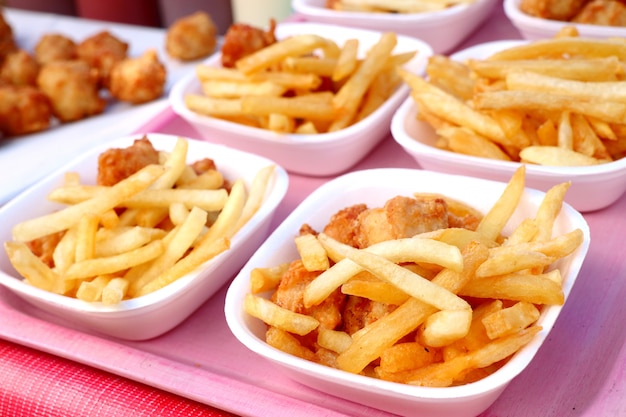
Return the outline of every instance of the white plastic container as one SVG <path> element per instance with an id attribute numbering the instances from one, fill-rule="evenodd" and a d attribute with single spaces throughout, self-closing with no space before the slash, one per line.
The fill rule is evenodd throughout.
<path id="1" fill-rule="evenodd" d="M 518 167 L 520 163 L 471 156 L 440 149 L 435 146 L 436 135 L 433 129 L 428 123 L 416 119 L 417 108 L 413 99 L 408 97 L 394 115 L 391 128 L 394 139 L 414 158 L 422 169 L 502 181 L 507 181 Z M 626 192 L 626 157 L 617 161 L 591 166 L 569 167 L 544 166 L 527 164 L 526 175 L 526 186 L 544 191 L 559 183 L 571 181 L 571 186 L 566 196 L 566 201 L 579 211 L 584 212 L 599 210 L 612 204 Z M 461 61 L 467 58 L 485 58 L 493 53 L 526 42 L 515 40 L 504 40 L 491 42 L 474 46 L 454 54 L 452 58 Z"/>
<path id="2" fill-rule="evenodd" d="M 496 0 L 477 0 L 470 4 L 456 5 L 440 11 L 406 14 L 378 13 L 343 11 L 338 11 L 326 7 L 326 0 L 293 0 L 292 5 L 295 12 L 300 14 L 309 21 L 375 30 L 384 32 L 390 31 L 418 38 L 430 44 L 436 53 L 446 53 L 466 39 L 492 12 L 495 5 L 500 3 Z"/>
<path id="3" fill-rule="evenodd" d="M 201 87 L 195 73 L 190 73 L 175 85 L 170 95 L 170 101 L 174 112 L 194 126 L 200 137 L 210 142 L 220 143 L 270 158 L 278 163 L 290 172 L 314 176 L 323 176 L 334 175 L 345 171 L 355 164 L 371 151 L 379 142 L 389 134 L 389 126 L 394 112 L 408 94 L 408 86 L 402 84 L 383 105 L 365 119 L 353 125 L 335 132 L 310 135 L 298 134 L 280 134 L 264 129 L 247 126 L 198 114 L 185 107 L 184 98 L 189 93 L 201 94 Z M 331 38 L 341 45 L 349 38 L 359 38 L 360 53 L 364 53 L 380 39 L 380 32 L 312 23 L 285 23 L 277 26 L 276 34 L 279 39 L 298 34 L 317 34 Z M 419 40 L 399 35 L 395 53 L 417 51 L 417 55 L 405 65 L 406 69 L 416 73 L 422 73 L 428 58 L 432 53 L 430 46 Z M 205 65 L 220 66 L 221 54 L 217 54 L 205 61 Z"/>
<path id="4" fill-rule="evenodd" d="M 399 195 L 409 196 L 416 192 L 440 193 L 472 205 L 483 212 L 487 211 L 500 196 L 506 184 L 499 182 L 412 169 L 374 169 L 346 174 L 323 185 L 306 198 L 270 236 L 245 265 L 228 288 L 225 304 L 225 314 L 228 325 L 238 340 L 251 350 L 276 364 L 277 368 L 296 381 L 326 393 L 404 416 L 457 417 L 469 417 L 478 415 L 492 404 L 511 381 L 526 368 L 548 336 L 563 306 L 545 306 L 537 323 L 544 328 L 531 342 L 514 355 L 506 365 L 488 377 L 467 385 L 444 388 L 430 388 L 405 385 L 354 374 L 301 359 L 269 346 L 264 340 L 266 325 L 259 320 L 248 315 L 243 308 L 244 296 L 250 291 L 249 280 L 251 270 L 256 267 L 267 267 L 297 259 L 298 255 L 293 239 L 302 224 L 306 223 L 320 231 L 335 212 L 350 205 L 364 203 L 371 207 L 379 207 L 390 198 Z M 554 230 L 555 236 L 580 227 L 586 237 L 583 244 L 571 255 L 558 261 L 555 266 L 561 270 L 564 281 L 563 288 L 566 300 L 573 286 L 589 247 L 589 229 L 583 217 L 569 205 L 565 204 L 555 223 Z M 506 235 L 524 219 L 533 216 L 545 193 L 527 188 L 516 211 L 504 230 Z"/>
<path id="5" fill-rule="evenodd" d="M 50 314 L 57 316 L 69 325 L 81 329 L 129 340 L 142 340 L 155 337 L 168 331 L 181 322 L 232 278 L 267 236 L 273 213 L 287 192 L 288 178 L 285 169 L 277 166 L 261 208 L 233 238 L 229 249 L 193 272 L 157 291 L 134 299 L 124 300 L 117 305 L 107 306 L 97 302 L 91 303 L 46 291 L 24 283 L 21 277 L 12 267 L 4 250 L 0 254 L 0 283 L 29 303 Z M 45 179 L 25 191 L 0 209 L 0 238 L 3 242 L 11 240 L 11 229 L 18 222 L 49 213 L 62 206 L 47 201 L 46 196 L 51 190 L 62 183 L 64 173 L 71 171 L 79 172 L 82 182 L 95 183 L 98 155 L 103 151 L 112 147 L 127 147 L 143 135 L 133 135 L 101 145 L 61 168 Z M 229 179 L 243 178 L 248 187 L 258 169 L 275 163 L 264 158 L 225 147 L 189 139 L 188 160 L 192 162 L 205 157 L 213 158 L 219 170 Z M 148 137 L 157 150 L 171 150 L 176 142 L 176 136 L 150 133 Z"/>

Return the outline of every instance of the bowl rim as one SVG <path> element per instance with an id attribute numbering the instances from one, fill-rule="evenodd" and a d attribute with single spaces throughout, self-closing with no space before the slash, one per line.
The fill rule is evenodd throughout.
<path id="1" fill-rule="evenodd" d="M 261 356 L 287 367 L 317 378 L 323 377 L 331 379 L 333 383 L 358 389 L 375 389 L 385 395 L 395 397 L 408 397 L 418 400 L 462 400 L 485 395 L 490 392 L 502 389 L 513 379 L 526 368 L 547 338 L 566 303 L 559 306 L 544 306 L 542 323 L 547 325 L 525 346 L 521 349 L 498 371 L 478 381 L 465 385 L 441 388 L 416 386 L 381 380 L 332 368 L 296 357 L 272 347 L 256 336 L 246 323 L 247 316 L 242 307 L 243 298 L 249 290 L 249 270 L 258 264 L 268 250 L 269 245 L 276 246 L 282 244 L 287 236 L 293 233 L 295 223 L 303 220 L 311 207 L 322 201 L 329 195 L 337 195 L 347 188 L 365 188 L 379 183 L 383 179 L 388 182 L 390 177 L 406 180 L 407 176 L 412 176 L 415 184 L 420 184 L 419 178 L 423 176 L 423 181 L 430 181 L 435 177 L 451 183 L 455 182 L 477 184 L 486 184 L 503 189 L 506 183 L 499 181 L 407 168 L 376 168 L 347 173 L 328 182 L 321 186 L 308 196 L 275 230 L 258 249 L 233 280 L 228 288 L 224 308 L 227 324 L 237 339 L 248 348 Z M 585 237 L 584 241 L 570 260 L 568 273 L 564 287 L 566 301 L 576 281 L 589 249 L 591 237 L 588 224 L 582 215 L 568 204 L 564 202 L 561 214 L 575 227 L 582 228 Z M 525 196 L 533 206 L 538 206 L 544 192 L 526 187 Z M 499 382 L 505 374 L 507 379 Z"/>
<path id="2" fill-rule="evenodd" d="M 182 117 L 205 127 L 225 132 L 271 144 L 296 147 L 305 146 L 316 146 L 320 144 L 328 145 L 337 141 L 358 140 L 360 134 L 367 131 L 369 126 L 377 123 L 388 114 L 392 113 L 409 93 L 409 87 L 404 83 L 400 84 L 392 96 L 367 117 L 345 128 L 334 132 L 315 134 L 281 134 L 264 129 L 244 125 L 198 114 L 190 110 L 184 105 L 183 98 L 186 90 L 196 87 L 198 82 L 195 72 L 190 72 L 175 83 L 170 92 L 168 99 L 174 112 Z M 313 22 L 286 22 L 278 24 L 275 30 L 280 37 L 280 32 L 287 32 L 287 35 L 309 31 L 313 33 L 334 33 L 341 31 L 347 34 L 375 36 L 384 32 L 378 30 L 348 27 L 332 24 Z M 404 45 L 418 52 L 414 58 L 404 66 L 416 66 L 413 70 L 422 73 L 425 68 L 425 60 L 434 53 L 432 47 L 423 40 L 403 34 L 397 34 L 398 43 L 396 47 Z M 217 52 L 202 62 L 202 65 L 216 66 L 221 58 L 221 53 Z"/>
<path id="3" fill-rule="evenodd" d="M 523 32 L 526 29 L 544 32 L 546 37 L 552 36 L 565 26 L 574 26 L 579 30 L 580 36 L 585 37 L 591 36 L 596 37 L 626 36 L 626 28 L 622 27 L 598 25 L 565 21 L 560 21 L 542 18 L 529 15 L 519 9 L 520 0 L 504 0 L 503 5 L 504 13 L 519 30 Z"/>
<path id="4" fill-rule="evenodd" d="M 108 306 L 98 302 L 87 302 L 79 299 L 58 294 L 27 284 L 19 274 L 14 275 L 0 269 L 0 284 L 27 299 L 35 299 L 48 305 L 67 311 L 75 311 L 85 314 L 113 317 L 126 316 L 140 310 L 157 308 L 177 298 L 198 284 L 203 279 L 208 279 L 211 272 L 222 263 L 222 258 L 232 256 L 231 250 L 242 245 L 247 237 L 260 227 L 263 220 L 269 216 L 286 194 L 289 181 L 288 174 L 284 168 L 268 158 L 225 146 L 185 137 L 194 146 L 200 146 L 214 152 L 220 150 L 256 160 L 262 165 L 275 165 L 272 189 L 267 192 L 264 203 L 253 217 L 255 221 L 247 223 L 231 240 L 231 248 L 204 263 L 195 270 L 183 276 L 177 280 L 158 290 L 140 297 L 124 300 L 115 305 Z M 62 175 L 86 160 L 96 157 L 101 152 L 112 147 L 129 145 L 135 139 L 144 135 L 144 132 L 116 137 L 117 138 L 92 147 L 55 170 L 43 181 L 29 187 L 2 207 L 0 207 L 0 219 L 6 212 L 29 202 L 31 194 L 43 189 L 50 189 Z M 172 143 L 179 135 L 159 133 L 145 133 L 157 148 L 162 148 L 167 142 Z"/>
<path id="5" fill-rule="evenodd" d="M 325 7 L 321 7 L 315 4 L 315 0 L 292 0 L 292 6 L 295 11 L 301 14 L 321 18 L 342 20 L 343 19 L 356 19 L 362 22 L 366 22 L 382 24 L 412 24 L 425 23 L 431 25 L 436 22 L 457 16 L 468 10 L 473 10 L 482 6 L 492 3 L 493 0 L 476 0 L 471 3 L 462 3 L 440 10 L 415 13 L 400 14 L 388 13 L 379 13 L 352 11 L 337 11 Z"/>

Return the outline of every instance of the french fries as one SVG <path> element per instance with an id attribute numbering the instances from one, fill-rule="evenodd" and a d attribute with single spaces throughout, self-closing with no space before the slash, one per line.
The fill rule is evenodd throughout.
<path id="1" fill-rule="evenodd" d="M 260 170 L 248 188 L 240 178 L 226 184 L 221 174 L 212 168 L 198 175 L 187 163 L 188 142 L 180 137 L 171 152 L 160 152 L 160 163 L 148 165 L 112 186 L 99 186 L 83 184 L 77 174 L 67 175 L 64 183 L 50 193 L 48 198 L 66 206 L 58 210 L 17 224 L 13 228 L 13 240 L 3 244 L 10 261 L 18 273 L 30 284 L 48 291 L 86 301 L 114 305 L 124 300 L 145 295 L 165 287 L 229 249 L 231 239 L 237 231 L 244 227 L 261 205 L 274 169 L 271 165 Z M 33 243 L 40 239 L 54 243 L 48 253 L 34 253 L 39 251 Z"/>
<path id="2" fill-rule="evenodd" d="M 185 98 L 185 104 L 190 110 L 201 114 L 268 130 L 282 134 L 317 134 L 340 130 L 368 116 L 390 97 L 402 82 L 395 70 L 413 57 L 416 52 L 392 53 L 396 45 L 396 34 L 384 33 L 363 58 L 359 58 L 359 39 L 349 39 L 341 46 L 330 39 L 317 35 L 302 34 L 283 39 L 240 59 L 234 68 L 219 68 L 201 65 L 196 68 L 196 75 L 202 87 L 202 94 L 188 94 Z"/>
<path id="3" fill-rule="evenodd" d="M 546 193 L 534 216 L 521 220 L 508 237 L 502 234 L 519 204 L 525 188 L 525 170 L 523 165 L 514 174 L 493 206 L 483 215 L 463 202 L 447 198 L 451 213 L 469 215 L 465 224 L 476 230 L 455 227 L 422 232 L 410 237 L 390 238 L 360 249 L 334 239 L 325 230 L 319 233 L 303 229 L 294 240 L 300 259 L 280 265 L 253 269 L 250 276 L 251 288 L 244 302 L 244 311 L 268 324 L 266 341 L 274 347 L 308 360 L 350 372 L 413 385 L 440 387 L 470 383 L 495 372 L 516 352 L 528 343 L 542 329 L 538 322 L 543 306 L 564 304 L 563 280 L 555 262 L 572 254 L 584 241 L 583 231 L 577 229 L 558 235 L 553 234 L 554 222 L 560 211 L 569 183 L 557 185 Z M 416 198 L 429 199 L 447 197 L 416 193 Z M 329 265 L 321 268 L 323 255 Z"/>
<path id="4" fill-rule="evenodd" d="M 400 75 L 411 87 L 418 110 L 418 118 L 430 124 L 438 137 L 437 146 L 450 151 L 474 156 L 549 166 L 587 166 L 610 162 L 623 157 L 626 137 L 623 133 L 626 122 L 626 91 L 624 85 L 626 56 L 624 42 L 613 39 L 600 40 L 581 38 L 573 31 L 567 35 L 522 44 L 499 51 L 484 59 L 469 59 L 464 62 L 457 62 L 443 56 L 431 56 L 426 71 L 428 79 L 401 70 Z"/>

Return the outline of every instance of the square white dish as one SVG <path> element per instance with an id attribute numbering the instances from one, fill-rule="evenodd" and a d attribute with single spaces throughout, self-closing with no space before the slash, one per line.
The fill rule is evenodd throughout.
<path id="1" fill-rule="evenodd" d="M 502 181 L 507 181 L 520 164 L 516 162 L 502 161 L 465 155 L 437 148 L 436 144 L 436 135 L 432 127 L 425 122 L 417 120 L 417 108 L 413 99 L 409 96 L 396 112 L 392 121 L 392 136 L 416 161 L 424 169 Z M 558 167 L 527 164 L 526 175 L 528 187 L 546 191 L 555 184 L 567 181 L 573 182 L 566 196 L 566 201 L 579 211 L 585 212 L 602 209 L 615 202 L 626 190 L 626 157 L 616 161 L 592 166 L 570 167 Z M 485 58 L 497 51 L 521 44 L 527 41 L 513 40 L 505 40 L 478 44 L 450 56 L 459 62 L 469 58 Z"/>
<path id="2" fill-rule="evenodd" d="M 337 174 L 346 170 L 355 164 L 374 148 L 389 132 L 389 127 L 393 113 L 408 94 L 408 87 L 402 84 L 387 101 L 368 117 L 344 129 L 334 132 L 310 135 L 298 134 L 280 134 L 264 129 L 247 126 L 198 114 L 185 107 L 184 98 L 187 94 L 201 94 L 201 85 L 194 72 L 190 73 L 174 85 L 170 97 L 170 102 L 174 112 L 191 124 L 202 138 L 208 141 L 220 143 L 270 158 L 278 163 L 290 172 L 314 176 L 324 176 Z M 349 38 L 358 38 L 362 54 L 378 41 L 381 32 L 312 23 L 285 23 L 277 26 L 276 35 L 278 39 L 298 34 L 317 34 L 323 36 L 329 36 L 341 46 Z M 425 67 L 428 57 L 432 55 L 432 48 L 420 40 L 398 35 L 398 43 L 393 53 L 417 51 L 417 55 L 405 65 L 406 69 L 420 74 Z M 221 54 L 218 53 L 204 62 L 205 66 L 220 66 Z"/>
<path id="3" fill-rule="evenodd" d="M 338 11 L 326 7 L 326 0 L 292 0 L 292 6 L 294 11 L 300 14 L 308 21 L 368 29 L 380 31 L 391 31 L 421 39 L 430 45 L 436 53 L 447 53 L 466 38 L 484 21 L 489 17 L 498 0 L 476 0 L 472 4 L 456 5 L 440 11 L 406 14 L 357 12 L 347 11 Z"/>
<path id="4" fill-rule="evenodd" d="M 519 7 L 521 0 L 504 0 L 503 6 L 505 14 L 507 17 L 525 39 L 534 40 L 549 38 L 553 37 L 561 29 L 565 26 L 575 26 L 582 37 L 599 38 L 603 39 L 611 37 L 626 37 L 626 27 L 606 26 L 559 21 L 541 18 L 529 15 L 521 11 Z"/>
<path id="5" fill-rule="evenodd" d="M 242 265 L 261 243 L 268 233 L 273 214 L 285 195 L 288 187 L 288 177 L 285 170 L 277 165 L 261 207 L 245 226 L 232 238 L 230 248 L 198 269 L 161 289 L 147 295 L 123 301 L 116 305 L 108 306 L 98 302 L 91 303 L 46 291 L 24 283 L 11 264 L 4 250 L 0 255 L 0 283 L 29 303 L 50 314 L 56 315 L 77 328 L 129 340 L 143 340 L 155 337 L 166 332 L 179 324 L 234 276 Z M 95 148 L 60 168 L 48 177 L 25 191 L 0 209 L 0 241 L 10 241 L 12 227 L 21 221 L 51 212 L 63 206 L 48 201 L 45 195 L 63 182 L 63 174 L 69 171 L 78 171 L 83 183 L 95 183 L 98 155 L 106 149 L 130 146 L 141 134 L 115 139 Z M 225 178 L 232 180 L 242 178 L 248 188 L 259 169 L 276 163 L 265 158 L 226 147 L 189 139 L 188 163 L 205 157 L 212 158 Z M 157 150 L 171 150 L 176 142 L 176 136 L 150 133 L 148 137 Z"/>
<path id="6" fill-rule="evenodd" d="M 399 195 L 411 195 L 415 192 L 429 192 L 440 193 L 472 205 L 485 213 L 500 196 L 506 183 L 412 169 L 374 169 L 346 174 L 321 186 L 302 202 L 268 238 L 241 270 L 232 282 L 226 295 L 225 312 L 227 322 L 234 335 L 251 350 L 276 364 L 277 368 L 296 381 L 329 394 L 405 416 L 454 417 L 476 416 L 489 407 L 509 384 L 530 362 L 546 339 L 563 306 L 545 306 L 537 323 L 544 328 L 531 342 L 512 357 L 500 370 L 477 382 L 461 386 L 446 388 L 425 388 L 394 383 L 349 373 L 294 357 L 267 345 L 264 340 L 266 325 L 260 321 L 249 316 L 243 309 L 244 297 L 250 290 L 249 282 L 251 270 L 256 267 L 267 267 L 297 259 L 298 255 L 293 239 L 302 224 L 306 223 L 320 231 L 335 212 L 352 204 L 364 203 L 371 207 L 379 207 L 390 198 Z M 589 247 L 589 228 L 581 214 L 565 203 L 555 224 L 554 233 L 559 234 L 579 227 L 585 235 L 585 241 L 574 253 L 558 262 L 555 266 L 561 269 L 564 279 L 563 291 L 566 299 L 572 289 Z M 505 235 L 524 219 L 533 216 L 544 195 L 541 191 L 526 189 L 519 206 L 504 230 Z"/>
<path id="7" fill-rule="evenodd" d="M 140 56 L 147 48 L 155 48 L 167 71 L 167 79 L 163 98 L 141 105 L 135 105 L 119 102 L 110 102 L 104 113 L 72 123 L 57 125 L 38 133 L 0 140 L 0 176 L 3 180 L 3 185 L 0 189 L 0 205 L 16 195 L 22 190 L 69 160 L 108 138 L 129 134 L 167 107 L 167 94 L 177 80 L 187 73 L 192 72 L 196 62 L 184 63 L 169 57 L 164 49 L 165 29 L 143 27 L 81 19 L 72 17 L 7 8 L 3 8 L 3 16 L 12 27 L 16 41 L 20 47 L 32 52 L 39 39 L 46 33 L 59 33 L 69 36 L 77 42 L 102 30 L 107 30 L 129 44 L 129 56 Z"/>

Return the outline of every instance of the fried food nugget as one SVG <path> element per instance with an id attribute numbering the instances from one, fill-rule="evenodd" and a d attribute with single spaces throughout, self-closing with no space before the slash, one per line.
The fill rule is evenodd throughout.
<path id="1" fill-rule="evenodd" d="M 246 24 L 238 23 L 231 25 L 225 35 L 224 42 L 221 51 L 222 67 L 234 68 L 236 61 L 243 57 L 251 54 L 276 42 L 275 31 L 276 22 L 271 18 L 270 27 L 267 32 Z"/>
<path id="2" fill-rule="evenodd" d="M 520 4 L 520 10 L 525 13 L 534 16 L 547 19 L 556 20 L 568 21 L 578 14 L 587 0 L 522 0 Z"/>
<path id="3" fill-rule="evenodd" d="M 147 165 L 159 163 L 159 153 L 146 136 L 139 139 L 135 140 L 132 146 L 125 148 L 112 148 L 107 150 L 99 155 L 98 162 L 97 184 L 104 186 L 111 186 L 128 177 Z"/>
<path id="4" fill-rule="evenodd" d="M 203 11 L 199 11 L 187 16 L 183 17 L 175 21 L 166 32 L 165 47 L 168 54 L 174 58 L 184 61 L 194 60 L 208 56 L 214 51 L 217 43 L 217 29 L 210 15 Z"/>
<path id="5" fill-rule="evenodd" d="M 125 42 L 112 34 L 108 31 L 102 31 L 85 39 L 78 44 L 76 49 L 78 58 L 84 60 L 92 67 L 98 69 L 99 81 L 100 86 L 108 88 L 110 80 L 110 74 L 114 66 L 126 58 L 127 56 L 129 45 Z"/>
<path id="6" fill-rule="evenodd" d="M 2 13 L 0 11 L 0 63 L 6 55 L 18 49 L 18 47 L 13 35 L 13 31 L 11 26 L 9 24 L 5 19 Z"/>
<path id="7" fill-rule="evenodd" d="M 65 35 L 57 33 L 49 33 L 43 35 L 36 44 L 34 50 L 34 54 L 37 61 L 42 65 L 53 61 L 62 60 L 72 60 L 77 58 L 77 46 L 74 40 Z"/>
<path id="8" fill-rule="evenodd" d="M 37 85 L 48 97 L 52 103 L 53 113 L 61 122 L 69 122 L 79 120 L 94 115 L 102 113 L 107 103 L 99 94 L 97 71 L 89 66 L 86 62 L 78 60 L 71 61 L 56 61 L 43 65 L 37 78 Z"/>
<path id="9" fill-rule="evenodd" d="M 36 86 L 36 81 L 40 68 L 40 66 L 36 59 L 25 50 L 20 49 L 8 54 L 5 58 L 0 67 L 0 81 L 7 84 L 18 85 L 25 85 Z"/>
<path id="10" fill-rule="evenodd" d="M 613 26 L 626 26 L 626 5 L 619 1 L 605 0 L 593 0 L 585 5 L 582 9 L 572 20 L 573 22 L 598 25 Z"/>
<path id="11" fill-rule="evenodd" d="M 29 86 L 4 85 L 0 87 L 0 132 L 6 136 L 14 136 L 37 132 L 47 129 L 50 125 L 52 114 L 52 106 L 47 96 L 43 93 L 34 87 Z"/>
<path id="12" fill-rule="evenodd" d="M 117 64 L 112 68 L 110 76 L 110 84 L 109 89 L 112 96 L 122 101 L 138 104 L 148 102 L 160 97 L 163 93 L 165 85 L 167 72 L 165 67 L 159 60 L 155 50 L 151 49 L 145 52 L 142 56 L 135 58 L 127 58 Z"/>

